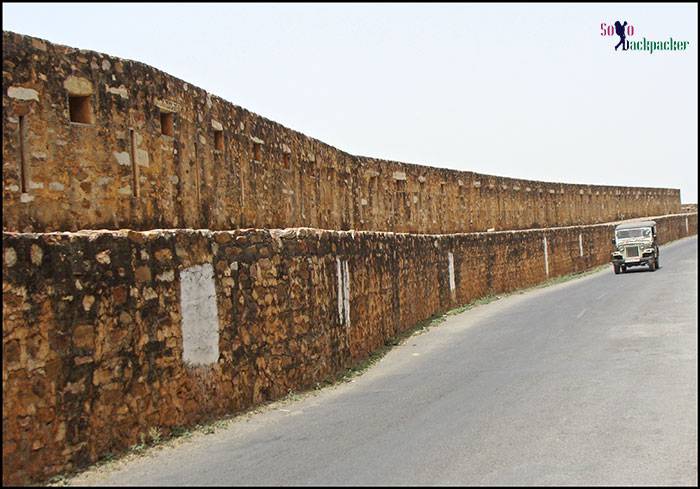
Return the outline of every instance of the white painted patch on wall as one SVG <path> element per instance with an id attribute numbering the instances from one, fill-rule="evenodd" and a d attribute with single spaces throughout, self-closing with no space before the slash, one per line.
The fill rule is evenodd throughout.
<path id="1" fill-rule="evenodd" d="M 339 320 L 340 324 L 350 325 L 350 297 L 349 274 L 348 264 L 347 260 L 342 260 L 336 256 L 337 274 L 338 285 L 337 296 Z"/>
<path id="2" fill-rule="evenodd" d="M 350 326 L 350 292 L 349 273 L 348 264 L 347 260 L 343 262 L 344 270 L 343 268 L 344 274 L 343 280 L 344 282 L 344 302 L 345 324 L 346 326 Z"/>
<path id="3" fill-rule="evenodd" d="M 338 307 L 339 321 L 342 325 L 344 317 L 343 309 L 344 307 L 343 294 L 344 286 L 343 288 L 342 264 L 340 258 L 336 256 L 337 274 L 337 297 Z"/>
<path id="4" fill-rule="evenodd" d="M 449 282 L 450 290 L 453 296 L 455 292 L 456 286 L 455 282 L 454 261 L 454 257 L 452 252 L 448 252 L 448 260 L 449 278 Z"/>
<path id="5" fill-rule="evenodd" d="M 544 253 L 545 269 L 546 275 L 548 278 L 549 274 L 548 253 L 547 240 L 546 236 L 543 236 L 543 245 Z"/>
<path id="6" fill-rule="evenodd" d="M 582 235 L 583 234 L 579 233 L 579 242 L 580 256 L 582 257 L 584 256 L 583 253 L 582 239 Z"/>
<path id="7" fill-rule="evenodd" d="M 217 362 L 219 355 L 219 325 L 215 286 L 212 266 L 209 262 L 182 270 L 180 274 L 180 302 L 182 314 L 183 362 L 195 365 L 205 365 Z"/>
<path id="8" fill-rule="evenodd" d="M 690 233 L 689 232 L 689 225 L 688 218 L 686 215 L 685 222 L 686 234 Z"/>

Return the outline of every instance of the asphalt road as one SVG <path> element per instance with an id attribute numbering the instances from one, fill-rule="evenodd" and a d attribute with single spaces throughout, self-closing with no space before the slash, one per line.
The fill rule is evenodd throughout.
<path id="1" fill-rule="evenodd" d="M 449 318 L 444 323 L 392 350 L 381 362 L 353 382 L 329 388 L 301 400 L 280 404 L 241 418 L 214 434 L 197 436 L 174 447 L 153 450 L 146 456 L 78 476 L 72 484 L 129 485 L 697 485 L 698 364 L 697 353 L 697 237 L 692 237 L 661 247 L 661 270 L 613 275 L 611 268 L 569 282 L 508 297 Z"/>

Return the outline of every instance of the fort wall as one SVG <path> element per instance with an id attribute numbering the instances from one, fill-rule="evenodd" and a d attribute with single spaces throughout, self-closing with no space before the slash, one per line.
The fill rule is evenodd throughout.
<path id="1" fill-rule="evenodd" d="M 3 484 L 23 484 L 84 466 L 110 453 L 115 454 L 143 441 L 152 427 L 164 434 L 309 388 L 361 361 L 392 337 L 435 314 L 488 295 L 504 293 L 609 262 L 613 223 L 595 225 L 485 233 L 426 235 L 303 229 L 212 231 L 179 230 L 131 231 L 84 231 L 76 233 L 3 233 Z M 656 217 L 659 240 L 665 242 L 697 233 L 697 213 Z"/>
<path id="2" fill-rule="evenodd" d="M 680 191 L 673 189 L 581 185 L 523 180 L 354 156 L 257 115 L 143 63 L 50 43 L 41 39 L 3 31 L 3 230 L 33 232 L 88 229 L 206 228 L 211 229 L 306 227 L 423 233 L 448 233 L 590 224 L 643 216 L 674 213 L 680 211 Z"/>
<path id="3" fill-rule="evenodd" d="M 658 235 L 663 242 L 697 233 L 697 213 L 681 214 L 678 189 L 577 185 L 516 179 L 354 156 L 264 118 L 142 63 L 54 44 L 32 37 L 3 31 L 3 483 L 31 483 L 87 464 L 141 442 L 152 427 L 166 434 L 312 386 L 361 361 L 395 335 L 441 311 L 487 296 L 534 285 L 553 277 L 585 270 L 610 260 L 612 220 L 658 215 Z"/>

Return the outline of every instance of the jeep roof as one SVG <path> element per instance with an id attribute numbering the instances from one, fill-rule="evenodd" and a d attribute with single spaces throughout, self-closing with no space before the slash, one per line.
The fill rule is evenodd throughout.
<path id="1" fill-rule="evenodd" d="M 651 227 L 656 226 L 656 221 L 637 221 L 635 222 L 630 222 L 617 225 L 615 229 L 617 230 L 624 229 L 636 228 L 647 227 Z"/>

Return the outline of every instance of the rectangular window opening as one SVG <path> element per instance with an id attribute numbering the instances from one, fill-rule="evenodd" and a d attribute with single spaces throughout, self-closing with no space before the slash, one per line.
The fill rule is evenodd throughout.
<path id="1" fill-rule="evenodd" d="M 92 112 L 91 96 L 87 95 L 85 96 L 69 95 L 69 105 L 70 121 L 76 123 L 91 124 L 93 123 Z"/>
<path id="2" fill-rule="evenodd" d="M 26 132 L 26 123 L 25 116 L 19 116 L 19 139 L 20 161 L 20 178 L 21 192 L 26 194 L 28 187 L 27 163 L 26 154 L 25 142 Z"/>
<path id="3" fill-rule="evenodd" d="M 161 134 L 166 136 L 173 137 L 174 135 L 174 114 L 170 112 L 160 112 L 160 118 Z"/>
<path id="4" fill-rule="evenodd" d="M 223 131 L 219 130 L 214 130 L 214 144 L 215 150 L 219 151 L 223 151 L 224 149 L 224 140 Z"/>
<path id="5" fill-rule="evenodd" d="M 290 169 L 290 160 L 291 162 L 290 154 L 285 152 L 284 154 L 283 152 L 283 165 L 284 169 Z"/>
<path id="6" fill-rule="evenodd" d="M 254 143 L 253 146 L 253 159 L 256 161 L 261 161 L 261 145 L 258 143 Z"/>

